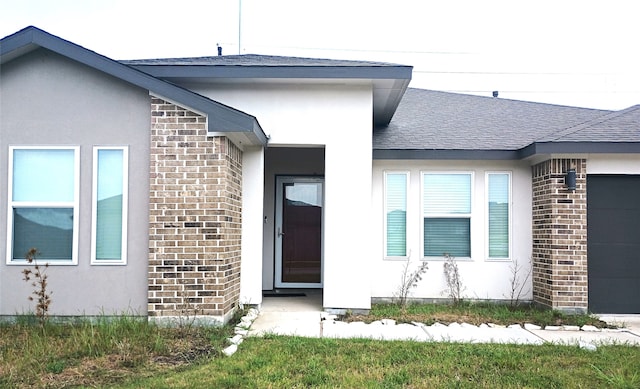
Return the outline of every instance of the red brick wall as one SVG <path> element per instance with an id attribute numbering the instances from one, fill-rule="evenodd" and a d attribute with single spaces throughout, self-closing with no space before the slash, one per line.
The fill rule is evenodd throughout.
<path id="1" fill-rule="evenodd" d="M 587 263 L 587 210 L 586 187 L 586 159 L 552 159 L 532 166 L 533 184 L 533 285 L 534 302 L 556 309 L 569 312 L 585 312 L 588 306 Z M 570 168 L 576 168 L 576 191 L 569 191 L 565 186 L 565 172 Z"/>
<path id="2" fill-rule="evenodd" d="M 150 210 L 149 235 L 148 316 L 180 316 L 197 314 L 226 322 L 238 304 L 240 284 L 242 153 L 227 137 L 208 137 L 205 117 L 158 98 L 152 98 L 151 107 Z"/>

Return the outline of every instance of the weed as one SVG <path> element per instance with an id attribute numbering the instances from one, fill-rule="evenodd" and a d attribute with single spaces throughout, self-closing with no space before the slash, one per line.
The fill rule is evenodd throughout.
<path id="1" fill-rule="evenodd" d="M 66 366 L 66 364 L 64 360 L 53 360 L 55 361 L 51 361 L 46 365 L 45 370 L 47 372 L 55 374 L 59 374 L 63 371 Z"/>
<path id="2" fill-rule="evenodd" d="M 386 318 L 393 318 L 403 322 L 420 322 L 430 325 L 436 322 L 447 324 L 454 322 L 465 322 L 470 324 L 479 325 L 485 323 L 492 323 L 505 325 L 530 323 L 542 326 L 551 325 L 591 325 L 601 328 L 606 328 L 607 324 L 596 317 L 584 314 L 564 314 L 558 311 L 524 304 L 512 308 L 506 304 L 499 304 L 488 302 L 480 302 L 465 300 L 456 305 L 435 303 L 431 304 L 411 304 L 404 313 L 396 304 L 373 304 L 368 315 L 356 315 L 347 321 L 361 321 L 370 322 Z"/>
<path id="3" fill-rule="evenodd" d="M 626 372 L 621 369 L 617 369 L 616 371 L 609 374 L 605 373 L 603 370 L 592 364 L 591 367 L 595 370 L 597 378 L 604 382 L 607 387 L 614 388 L 636 388 L 640 387 L 640 373 L 637 371 L 630 372 Z"/>
<path id="4" fill-rule="evenodd" d="M 397 294 L 397 298 L 398 304 L 403 311 L 406 310 L 409 295 L 411 290 L 416 287 L 418 283 L 422 280 L 422 277 L 428 269 L 428 262 L 421 262 L 415 270 L 411 271 L 411 257 L 410 255 L 405 264 L 401 276 L 401 282 Z"/>
<path id="5" fill-rule="evenodd" d="M 530 288 L 525 289 L 532 274 L 532 270 L 531 261 L 529 261 L 529 265 L 526 273 L 524 279 L 520 280 L 520 274 L 523 269 L 516 259 L 510 267 L 511 274 L 510 283 L 510 288 L 509 295 L 504 297 L 509 298 L 509 303 L 512 308 L 518 305 L 523 295 L 529 293 Z"/>
<path id="6" fill-rule="evenodd" d="M 443 266 L 443 270 L 447 287 L 447 288 L 443 293 L 447 295 L 452 301 L 455 306 L 462 302 L 463 298 L 462 294 L 466 287 L 464 287 L 457 263 L 452 255 L 446 253 L 444 254 L 445 260 Z"/>
<path id="7" fill-rule="evenodd" d="M 36 248 L 31 248 L 26 254 L 25 258 L 28 264 L 33 264 L 33 268 L 27 268 L 22 271 L 24 281 L 30 282 L 34 289 L 28 299 L 30 301 L 34 301 L 34 295 L 36 298 L 36 309 L 35 314 L 41 325 L 44 325 L 48 318 L 49 309 L 51 302 L 51 292 L 47 290 L 47 284 L 48 286 L 46 270 L 48 267 L 48 262 L 43 265 L 39 265 L 36 258 L 38 252 Z"/>
<path id="8" fill-rule="evenodd" d="M 192 330 L 197 318 L 199 310 L 199 306 L 193 302 L 186 289 L 185 282 L 181 282 L 181 289 L 179 293 L 179 296 L 182 301 L 182 305 L 181 303 L 178 310 L 178 321 L 177 325 L 179 330 L 187 336 Z"/>

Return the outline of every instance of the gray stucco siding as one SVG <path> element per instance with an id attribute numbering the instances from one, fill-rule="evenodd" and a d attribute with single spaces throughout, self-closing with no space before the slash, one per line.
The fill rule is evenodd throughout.
<path id="1" fill-rule="evenodd" d="M 0 73 L 0 186 L 0 282 L 0 316 L 33 311 L 33 303 L 26 299 L 33 288 L 22 279 L 23 266 L 6 264 L 8 244 L 7 238 L 8 182 L 9 146 L 80 146 L 78 265 L 69 266 L 50 266 L 47 271 L 52 300 L 50 311 L 52 315 L 113 314 L 126 312 L 145 315 L 147 306 L 149 160 L 150 97 L 147 90 L 137 87 L 46 50 L 41 49 L 4 64 Z M 91 265 L 91 228 L 93 146 L 125 146 L 129 147 L 128 168 L 128 241 L 127 264 L 121 266 Z"/>

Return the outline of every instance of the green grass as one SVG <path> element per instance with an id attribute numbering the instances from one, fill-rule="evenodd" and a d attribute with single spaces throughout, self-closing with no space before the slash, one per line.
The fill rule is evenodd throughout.
<path id="1" fill-rule="evenodd" d="M 399 387 L 513 387 L 546 388 L 585 387 L 640 388 L 640 348 L 626 345 L 601 346 L 594 353 L 572 346 L 535 346 L 488 344 L 462 344 L 320 339 L 272 336 L 246 339 L 233 357 L 224 357 L 221 352 L 233 330 L 232 325 L 220 328 L 163 328 L 149 323 L 146 319 L 124 315 L 120 317 L 80 320 L 73 323 L 39 325 L 33 316 L 21 316 L 17 324 L 0 324 L 0 387 L 15 388 L 40 387 L 54 388 L 73 387 L 186 387 L 246 388 L 345 387 L 390 388 Z M 443 305 L 412 305 L 404 312 L 394 305 L 375 305 L 368 317 L 350 317 L 370 321 L 383 317 L 404 321 L 442 322 L 463 321 L 472 323 L 489 322 L 500 324 L 527 322 L 542 324 L 599 324 L 589 315 L 565 316 L 555 312 L 523 307 L 516 309 L 498 305 L 464 303 L 457 306 Z"/>
<path id="2" fill-rule="evenodd" d="M 114 318 L 103 317 L 92 320 L 87 319 L 65 324 L 46 323 L 43 327 L 31 316 L 21 316 L 16 324 L 0 324 L 0 387 L 52 387 L 109 385 L 131 376 L 150 376 L 159 372 L 186 366 L 210 357 L 220 356 L 222 348 L 226 346 L 225 339 L 232 334 L 232 327 L 214 328 L 162 328 L 149 322 L 144 318 L 123 315 Z"/>
<path id="3" fill-rule="evenodd" d="M 181 372 L 131 381 L 121 387 L 125 388 L 146 387 L 194 388 L 199 387 L 232 388 L 293 388 L 297 387 L 344 388 L 423 388 L 538 388 L 603 387 L 636 388 L 640 386 L 640 348 L 627 346 L 605 346 L 593 352 L 570 346 L 534 346 L 487 344 L 458 344 L 381 341 L 347 339 L 340 340 L 272 336 L 265 338 L 249 338 L 241 346 L 241 350 L 230 358 L 216 359 L 206 364 Z"/>

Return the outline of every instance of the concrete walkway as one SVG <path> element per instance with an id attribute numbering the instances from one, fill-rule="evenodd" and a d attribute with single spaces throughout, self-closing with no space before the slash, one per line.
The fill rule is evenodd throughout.
<path id="1" fill-rule="evenodd" d="M 368 324 L 361 322 L 349 323 L 338 321 L 334 315 L 330 315 L 322 311 L 322 297 L 320 293 L 311 293 L 302 297 L 265 297 L 258 316 L 253 322 L 248 333 L 249 336 L 261 336 L 268 334 L 309 337 L 344 338 L 366 338 L 384 340 L 408 340 L 428 342 L 510 343 L 519 344 L 542 344 L 548 342 L 557 344 L 576 345 L 589 349 L 606 344 L 627 344 L 640 346 L 640 315 L 602 315 L 600 319 L 625 328 L 614 330 L 601 330 L 586 325 L 582 328 L 569 326 L 540 328 L 533 325 L 521 325 L 503 326 L 485 324 L 478 326 L 467 324 L 453 323 L 449 325 L 437 324 L 427 326 L 421 323 L 399 324 L 392 320 L 382 320 Z"/>

